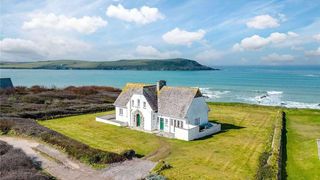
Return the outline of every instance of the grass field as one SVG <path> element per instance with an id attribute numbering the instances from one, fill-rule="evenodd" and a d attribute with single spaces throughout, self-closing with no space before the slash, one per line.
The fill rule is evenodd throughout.
<path id="1" fill-rule="evenodd" d="M 288 179 L 320 179 L 320 161 L 318 158 L 316 139 L 320 138 L 320 110 L 286 110 L 287 118 L 287 169 Z"/>
<path id="2" fill-rule="evenodd" d="M 256 173 L 259 161 L 259 157 L 265 149 L 272 136 L 275 120 L 279 114 L 279 110 L 275 108 L 253 106 L 237 104 L 233 105 L 223 104 L 210 104 L 211 111 L 209 115 L 211 121 L 222 123 L 223 132 L 204 139 L 188 142 L 164 138 L 150 134 L 96 122 L 94 117 L 107 113 L 101 113 L 76 116 L 46 121 L 39 121 L 40 124 L 55 130 L 77 140 L 81 141 L 93 147 L 109 151 L 120 152 L 126 149 L 132 148 L 139 154 L 146 156 L 153 160 L 163 159 L 171 164 L 173 168 L 163 171 L 164 175 L 172 179 L 193 179 L 197 178 L 206 179 L 218 178 L 231 179 L 253 179 Z"/>

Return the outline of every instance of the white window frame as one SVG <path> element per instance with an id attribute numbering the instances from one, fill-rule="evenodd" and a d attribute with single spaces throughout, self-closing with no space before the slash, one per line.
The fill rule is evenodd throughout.
<path id="1" fill-rule="evenodd" d="M 144 100 L 143 104 L 143 108 L 146 109 L 146 102 Z"/>
<path id="2" fill-rule="evenodd" d="M 119 115 L 122 116 L 123 116 L 123 109 L 121 108 L 119 108 Z"/>

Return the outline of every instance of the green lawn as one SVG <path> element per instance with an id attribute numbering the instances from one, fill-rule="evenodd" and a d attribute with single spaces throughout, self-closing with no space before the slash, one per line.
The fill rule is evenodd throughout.
<path id="1" fill-rule="evenodd" d="M 139 154 L 144 155 L 153 161 L 163 159 L 169 162 L 174 168 L 163 171 L 163 174 L 171 179 L 217 179 L 221 178 L 226 179 L 253 179 L 257 170 L 259 157 L 266 147 L 272 135 L 274 123 L 279 110 L 275 108 L 271 108 L 236 104 L 232 105 L 226 104 L 211 104 L 210 120 L 222 123 L 223 132 L 204 139 L 188 142 L 158 137 L 154 135 L 124 128 L 105 124 L 95 121 L 95 116 L 106 114 L 102 113 L 83 115 L 63 118 L 45 121 L 39 121 L 40 124 L 55 130 L 77 140 L 81 141 L 93 147 L 114 152 L 120 152 L 126 149 L 132 148 Z"/>
<path id="2" fill-rule="evenodd" d="M 320 138 L 320 110 L 286 110 L 287 116 L 287 169 L 288 179 L 320 179 L 320 161 L 318 158 L 316 139 Z"/>

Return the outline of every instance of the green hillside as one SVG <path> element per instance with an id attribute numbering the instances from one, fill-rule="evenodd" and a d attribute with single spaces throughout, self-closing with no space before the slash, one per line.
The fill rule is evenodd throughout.
<path id="1" fill-rule="evenodd" d="M 107 61 L 100 61 L 102 62 L 94 61 L 67 60 L 36 61 L 38 62 L 0 62 L 0 68 L 5 69 L 89 69 L 112 70 L 215 70 L 213 68 L 199 64 L 199 63 L 193 60 L 178 58 L 176 59 L 160 59 L 162 60 L 154 59 L 149 59 L 129 60 Z"/>

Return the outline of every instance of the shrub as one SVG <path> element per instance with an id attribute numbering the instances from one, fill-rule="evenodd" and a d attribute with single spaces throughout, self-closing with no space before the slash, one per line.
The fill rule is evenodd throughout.
<path id="1" fill-rule="evenodd" d="M 6 134 L 10 131 L 14 124 L 14 122 L 12 121 L 8 121 L 0 119 L 0 134 Z"/>
<path id="2" fill-rule="evenodd" d="M 36 86 L 32 86 L 29 90 L 33 93 L 35 94 L 47 91 L 51 90 L 49 89 L 48 89 L 43 86 L 34 85 Z"/>
<path id="3" fill-rule="evenodd" d="M 40 167 L 35 164 L 23 151 L 19 149 L 15 149 L 10 145 L 2 141 L 0 141 L 0 152 L 1 166 L 0 170 L 1 180 L 23 179 L 28 179 L 43 180 L 52 179 L 54 178 L 50 176 L 42 173 Z"/>
<path id="4" fill-rule="evenodd" d="M 159 174 L 164 170 L 172 168 L 172 166 L 167 162 L 162 160 L 160 161 L 159 161 L 152 171 L 153 172 L 157 174 Z"/>
<path id="5" fill-rule="evenodd" d="M 131 160 L 134 156 L 135 158 L 135 151 L 131 149 L 127 150 L 126 150 L 120 153 L 122 155 L 128 159 Z"/>

